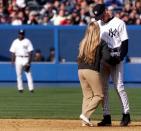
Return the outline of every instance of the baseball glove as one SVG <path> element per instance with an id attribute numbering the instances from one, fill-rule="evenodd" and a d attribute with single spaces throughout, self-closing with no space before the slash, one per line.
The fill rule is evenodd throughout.
<path id="1" fill-rule="evenodd" d="M 30 70 L 30 65 L 28 64 L 26 64 L 23 69 L 24 69 L 25 72 L 29 72 Z"/>

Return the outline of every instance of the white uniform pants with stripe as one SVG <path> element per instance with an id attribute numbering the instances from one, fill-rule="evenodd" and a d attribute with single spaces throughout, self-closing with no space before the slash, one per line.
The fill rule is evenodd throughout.
<path id="1" fill-rule="evenodd" d="M 25 64 L 26 65 L 28 61 L 28 57 L 16 57 L 15 65 L 16 69 L 17 81 L 17 86 L 18 90 L 23 90 L 24 89 L 23 84 L 22 76 L 23 72 L 23 68 Z M 27 79 L 29 91 L 33 90 L 34 89 L 32 75 L 30 70 L 29 72 L 25 72 L 26 77 Z"/>
<path id="2" fill-rule="evenodd" d="M 109 107 L 108 88 L 109 78 L 111 75 L 112 80 L 114 84 L 114 86 L 119 97 L 119 99 L 121 103 L 122 109 L 122 113 L 126 114 L 129 113 L 129 104 L 127 94 L 125 91 L 123 81 L 123 62 L 121 62 L 115 66 L 102 66 L 101 68 L 101 72 L 104 84 L 104 96 L 103 107 L 104 115 L 108 115 L 110 114 Z"/>

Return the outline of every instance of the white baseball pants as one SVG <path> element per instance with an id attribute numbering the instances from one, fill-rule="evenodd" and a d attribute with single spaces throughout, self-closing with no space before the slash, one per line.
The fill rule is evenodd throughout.
<path id="1" fill-rule="evenodd" d="M 15 64 L 16 69 L 17 81 L 17 86 L 18 90 L 23 90 L 24 89 L 23 86 L 23 82 L 22 78 L 23 68 L 27 63 L 28 61 L 28 57 L 16 57 Z M 32 75 L 30 70 L 29 72 L 25 72 L 26 77 L 27 79 L 29 91 L 33 90 L 34 89 Z"/>
<path id="2" fill-rule="evenodd" d="M 119 97 L 121 103 L 122 109 L 122 113 L 126 114 L 129 113 L 129 104 L 127 94 L 125 91 L 123 81 L 123 62 L 121 62 L 115 66 L 105 66 L 101 67 L 101 72 L 104 84 L 104 96 L 103 107 L 104 115 L 108 115 L 110 114 L 109 107 L 108 88 L 109 78 L 111 75 L 112 80 L 114 84 L 114 86 Z"/>

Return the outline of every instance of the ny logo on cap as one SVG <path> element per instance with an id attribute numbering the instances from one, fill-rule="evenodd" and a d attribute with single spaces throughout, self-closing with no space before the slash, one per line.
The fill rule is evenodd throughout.
<path id="1" fill-rule="evenodd" d="M 96 11 L 94 11 L 94 14 L 97 15 L 99 13 Z"/>

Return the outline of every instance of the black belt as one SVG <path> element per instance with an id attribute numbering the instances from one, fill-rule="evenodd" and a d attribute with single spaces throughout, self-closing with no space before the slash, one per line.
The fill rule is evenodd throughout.
<path id="1" fill-rule="evenodd" d="M 110 51 L 113 52 L 119 52 L 120 51 L 120 47 L 116 47 L 118 48 L 110 48 Z"/>
<path id="2" fill-rule="evenodd" d="M 19 57 L 25 58 L 23 57 L 30 57 L 28 56 L 16 56 Z"/>

